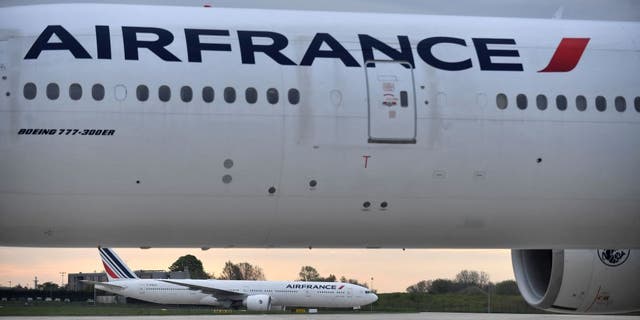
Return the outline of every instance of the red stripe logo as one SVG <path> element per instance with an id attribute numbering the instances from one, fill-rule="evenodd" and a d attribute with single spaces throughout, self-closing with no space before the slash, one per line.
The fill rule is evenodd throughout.
<path id="1" fill-rule="evenodd" d="M 573 70 L 577 65 L 590 39 L 591 38 L 563 38 L 546 68 L 545 68 L 537 72 L 567 72 Z"/>
<path id="2" fill-rule="evenodd" d="M 111 278 L 116 279 L 120 278 L 109 268 L 107 264 L 103 261 L 103 265 L 105 269 L 105 270 Z"/>

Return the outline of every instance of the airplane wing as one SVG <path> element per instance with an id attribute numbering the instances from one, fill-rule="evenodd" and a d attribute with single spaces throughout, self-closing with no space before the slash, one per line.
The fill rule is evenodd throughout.
<path id="1" fill-rule="evenodd" d="M 168 280 L 159 280 L 164 282 L 182 286 L 187 287 L 193 290 L 199 290 L 205 293 L 210 294 L 220 300 L 225 300 L 240 297 L 246 296 L 245 294 L 238 292 L 230 291 L 216 288 L 191 284 Z"/>
<path id="2" fill-rule="evenodd" d="M 113 289 L 122 289 L 126 288 L 126 286 L 114 284 L 112 283 L 102 282 L 86 280 L 80 280 L 81 282 L 89 284 L 105 286 Z"/>

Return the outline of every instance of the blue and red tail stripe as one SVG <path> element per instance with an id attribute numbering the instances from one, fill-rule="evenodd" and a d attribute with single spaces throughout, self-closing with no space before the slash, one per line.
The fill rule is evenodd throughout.
<path id="1" fill-rule="evenodd" d="M 114 251 L 109 248 L 103 248 L 99 247 L 99 252 L 106 272 L 109 278 L 113 280 L 130 279 L 136 279 L 137 277 L 134 272 L 131 271 L 117 255 Z"/>

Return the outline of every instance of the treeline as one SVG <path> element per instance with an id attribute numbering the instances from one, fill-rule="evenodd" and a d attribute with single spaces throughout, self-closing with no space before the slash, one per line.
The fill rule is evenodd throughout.
<path id="1" fill-rule="evenodd" d="M 230 280 L 265 280 L 266 277 L 261 267 L 246 262 L 234 263 L 230 261 L 226 262 L 218 277 L 213 273 L 208 273 L 204 270 L 202 262 L 193 255 L 186 255 L 177 259 L 169 268 L 170 271 L 181 271 L 188 270 L 192 279 L 207 279 Z M 359 281 L 356 279 L 346 278 L 344 275 L 339 278 L 332 274 L 326 277 L 321 276 L 319 272 L 312 266 L 302 266 L 300 271 L 296 280 L 301 281 L 333 282 L 338 281 L 368 287 L 368 283 Z"/>
<path id="2" fill-rule="evenodd" d="M 454 279 L 447 279 L 423 280 L 406 288 L 406 292 L 411 293 L 426 293 L 435 294 L 458 293 L 490 292 L 494 294 L 503 295 L 520 295 L 516 282 L 513 280 L 508 280 L 496 283 L 491 282 L 488 275 L 484 272 L 464 270 L 456 275 Z"/>
<path id="3" fill-rule="evenodd" d="M 259 267 L 246 262 L 234 263 L 230 261 L 226 262 L 219 276 L 217 277 L 212 273 L 205 272 L 202 262 L 193 255 L 186 255 L 177 259 L 169 268 L 170 271 L 188 271 L 190 275 L 191 279 L 209 279 L 232 280 L 266 280 L 263 270 Z"/>
<path id="4" fill-rule="evenodd" d="M 486 312 L 509 313 L 538 313 L 543 312 L 528 305 L 520 294 L 515 281 L 511 280 L 502 281 L 494 284 L 485 272 L 462 270 L 452 279 L 444 279 L 422 280 L 406 288 L 406 292 L 398 293 L 379 294 L 379 300 L 371 307 L 378 311 L 399 312 Z"/>

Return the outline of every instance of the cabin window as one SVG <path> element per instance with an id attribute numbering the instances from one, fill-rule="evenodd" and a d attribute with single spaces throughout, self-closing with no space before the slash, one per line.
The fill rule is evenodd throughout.
<path id="1" fill-rule="evenodd" d="M 536 97 L 536 104 L 539 110 L 546 110 L 548 105 L 547 97 L 544 95 L 541 94 Z"/>
<path id="2" fill-rule="evenodd" d="M 277 104 L 279 100 L 279 95 L 278 90 L 274 88 L 271 88 L 267 90 L 267 101 L 271 104 Z"/>
<path id="3" fill-rule="evenodd" d="M 576 104 L 577 110 L 581 111 L 585 111 L 587 107 L 587 101 L 585 97 L 581 95 L 580 95 L 576 97 Z"/>
<path id="4" fill-rule="evenodd" d="M 246 89 L 245 94 L 246 101 L 250 104 L 253 104 L 257 102 L 258 94 L 256 89 L 252 87 Z"/>
<path id="5" fill-rule="evenodd" d="M 147 101 L 149 97 L 149 90 L 147 86 L 145 85 L 139 85 L 136 90 L 136 95 L 138 100 L 141 101 Z"/>
<path id="6" fill-rule="evenodd" d="M 605 111 L 607 106 L 606 99 L 602 96 L 598 96 L 595 101 L 596 105 L 596 109 L 601 112 Z"/>
<path id="7" fill-rule="evenodd" d="M 46 88 L 46 93 L 47 97 L 51 100 L 55 100 L 59 98 L 60 91 L 59 90 L 59 86 L 55 83 L 49 83 Z"/>
<path id="8" fill-rule="evenodd" d="M 165 85 L 163 85 L 159 87 L 159 91 L 158 92 L 160 101 L 166 102 L 170 100 L 171 96 L 171 91 L 169 87 Z"/>
<path id="9" fill-rule="evenodd" d="M 234 103 L 236 99 L 236 92 L 234 88 L 232 87 L 226 87 L 224 90 L 224 98 L 225 102 L 230 103 Z"/>
<path id="10" fill-rule="evenodd" d="M 558 95 L 556 98 L 556 106 L 558 110 L 563 111 L 567 109 L 568 103 L 567 98 L 563 95 Z"/>
<path id="11" fill-rule="evenodd" d="M 508 105 L 508 99 L 506 95 L 502 93 L 501 93 L 496 96 L 496 103 L 498 108 L 502 110 L 506 109 Z"/>
<path id="12" fill-rule="evenodd" d="M 35 99 L 35 98 L 37 94 L 37 88 L 35 84 L 30 82 L 25 84 L 23 90 L 23 94 L 26 99 L 31 100 Z"/>
<path id="13" fill-rule="evenodd" d="M 99 84 L 94 84 L 92 87 L 92 96 L 94 100 L 99 101 L 103 100 L 105 95 L 105 90 L 103 85 Z"/>
<path id="14" fill-rule="evenodd" d="M 202 89 L 202 95 L 203 101 L 207 103 L 211 103 L 214 99 L 214 91 L 212 87 L 207 86 Z"/>
<path id="15" fill-rule="evenodd" d="M 528 103 L 527 96 L 523 94 L 518 94 L 516 98 L 516 103 L 518 108 L 522 110 L 526 109 L 528 105 Z"/>
<path id="16" fill-rule="evenodd" d="M 193 92 L 191 87 L 189 86 L 183 86 L 181 89 L 180 93 L 181 99 L 184 102 L 191 102 L 193 97 Z"/>
<path id="17" fill-rule="evenodd" d="M 82 87 L 77 83 L 73 83 L 75 84 L 71 84 L 69 88 L 69 95 L 72 100 L 77 100 L 81 99 L 82 95 Z"/>
<path id="18" fill-rule="evenodd" d="M 635 97 L 634 101 L 634 105 L 637 112 L 640 112 L 640 97 Z"/>
<path id="19" fill-rule="evenodd" d="M 626 109 L 626 101 L 624 97 L 620 96 L 616 97 L 614 102 L 616 110 L 619 112 L 624 112 Z"/>
<path id="20" fill-rule="evenodd" d="M 299 103 L 300 99 L 300 94 L 298 90 L 294 88 L 290 88 L 288 92 L 288 97 L 289 103 L 293 105 L 297 105 Z"/>

